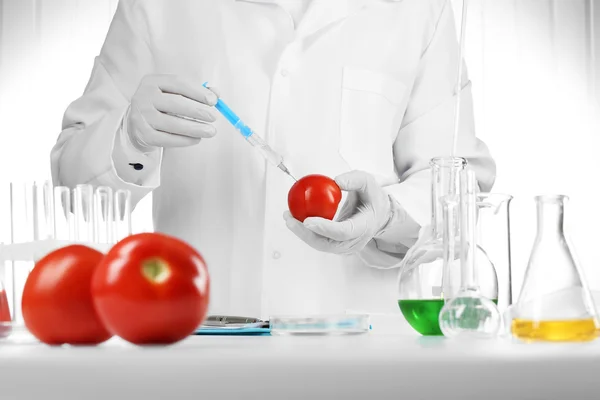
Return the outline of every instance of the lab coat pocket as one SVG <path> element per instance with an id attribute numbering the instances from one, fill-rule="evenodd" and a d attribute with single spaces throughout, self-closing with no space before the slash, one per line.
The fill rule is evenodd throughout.
<path id="1" fill-rule="evenodd" d="M 379 180 L 389 181 L 396 178 L 394 166 L 393 143 L 398 133 L 406 107 L 407 99 L 406 86 L 401 82 L 385 74 L 379 72 L 351 67 L 345 67 L 343 71 L 340 118 L 340 140 L 339 153 L 344 160 L 352 170 L 361 170 L 371 173 Z"/>

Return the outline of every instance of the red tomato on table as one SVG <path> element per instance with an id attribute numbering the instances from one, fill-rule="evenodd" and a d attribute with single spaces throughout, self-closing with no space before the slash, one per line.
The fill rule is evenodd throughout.
<path id="1" fill-rule="evenodd" d="M 104 257 L 102 253 L 82 245 L 71 245 L 52 252 L 37 262 L 27 279 L 24 287 L 22 301 L 22 311 L 25 324 L 28 330 L 39 340 L 50 345 L 73 344 L 82 345 L 99 344 L 113 337 L 101 323 L 95 310 L 91 293 L 91 283 L 95 268 Z"/>
<path id="2" fill-rule="evenodd" d="M 204 320 L 208 309 L 210 285 L 208 271 L 202 256 L 192 247 L 179 239 L 158 233 L 143 233 L 127 237 L 112 248 L 98 267 L 93 280 L 92 291 L 96 308 L 101 319 L 110 331 L 125 340 L 138 345 L 151 344 L 170 344 L 186 338 L 196 330 Z"/>
<path id="3" fill-rule="evenodd" d="M 289 209 L 293 217 L 302 223 L 307 217 L 319 217 L 332 220 L 335 215 L 342 196 L 341 190 L 334 180 L 324 175 L 308 175 L 300 179 L 293 185 L 288 194 L 288 203 Z"/>

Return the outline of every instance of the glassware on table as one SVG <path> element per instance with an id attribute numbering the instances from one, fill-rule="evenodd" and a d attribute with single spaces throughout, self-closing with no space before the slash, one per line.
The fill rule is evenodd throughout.
<path id="1" fill-rule="evenodd" d="M 455 261 L 456 238 L 453 218 L 448 218 L 446 222 L 448 235 L 445 235 L 447 260 L 444 272 L 444 289 L 451 288 L 456 280 L 454 276 L 459 273 L 461 283 L 459 292 L 455 294 L 453 288 L 451 298 L 446 297 L 444 305 L 439 315 L 440 329 L 446 337 L 490 338 L 498 335 L 502 322 L 501 315 L 495 302 L 489 298 L 489 293 L 482 293 L 479 286 L 479 270 L 489 270 L 491 264 L 487 258 L 477 257 L 480 248 L 477 243 L 477 216 L 478 212 L 477 197 L 477 181 L 473 170 L 463 170 L 460 178 L 459 217 L 460 225 L 460 271 L 453 268 Z M 447 209 L 456 208 L 456 201 L 451 198 L 447 200 Z M 453 214 L 448 211 L 447 215 Z"/>
<path id="2" fill-rule="evenodd" d="M 75 222 L 73 216 L 71 199 L 72 201 L 71 190 L 66 187 L 54 187 L 54 234 L 52 238 L 56 240 L 62 240 L 69 241 L 75 239 Z"/>
<path id="3" fill-rule="evenodd" d="M 32 204 L 33 202 L 34 182 L 12 182 L 9 184 L 10 190 L 10 213 L 11 243 L 20 243 L 29 242 L 34 239 L 33 220 L 33 209 Z"/>
<path id="4" fill-rule="evenodd" d="M 95 190 L 94 197 L 94 207 L 93 212 L 94 218 L 95 232 L 94 241 L 98 243 L 113 243 L 114 237 L 114 199 L 113 190 L 108 187 L 99 187 Z"/>
<path id="5" fill-rule="evenodd" d="M 513 197 L 509 195 L 497 193 L 477 193 L 477 200 L 478 216 L 477 220 L 478 236 L 477 241 L 478 245 L 486 254 L 494 267 L 498 282 L 498 297 L 497 302 L 498 308 L 501 313 L 505 311 L 513 302 L 512 287 L 512 270 L 510 224 L 510 205 Z"/>
<path id="6" fill-rule="evenodd" d="M 105 252 L 112 244 L 131 233 L 131 196 L 129 191 L 118 191 L 113 195 L 112 189 L 105 187 L 94 188 L 89 185 L 79 185 L 73 191 L 66 187 L 53 187 L 50 181 L 45 182 L 9 183 L 0 186 L 0 338 L 8 336 L 10 341 L 21 343 L 34 340 L 25 327 L 21 310 L 21 302 L 24 286 L 29 274 L 40 257 L 57 248 L 74 243 L 84 243 Z"/>
<path id="7" fill-rule="evenodd" d="M 54 204 L 53 188 L 51 182 L 47 181 L 42 183 L 36 182 L 33 183 L 33 198 L 32 202 L 33 216 L 33 241 L 52 239 L 54 236 L 55 223 L 53 210 Z"/>
<path id="8" fill-rule="evenodd" d="M 73 211 L 75 222 L 75 240 L 82 242 L 94 242 L 94 188 L 90 185 L 85 184 L 83 185 L 77 185 L 74 192 L 74 200 Z"/>
<path id="9" fill-rule="evenodd" d="M 502 338 L 507 339 L 511 339 L 515 340 L 512 335 L 511 328 L 511 324 L 513 319 L 514 311 L 516 308 L 516 304 L 512 304 L 505 309 L 502 313 L 502 326 L 499 335 Z"/>
<path id="10" fill-rule="evenodd" d="M 448 286 L 448 282 L 444 283 L 445 260 L 448 256 L 444 241 L 444 202 L 446 198 L 459 195 L 459 176 L 468 164 L 464 158 L 451 158 L 435 158 L 431 160 L 432 188 L 431 196 L 432 218 L 430 226 L 425 229 L 416 244 L 409 250 L 400 267 L 400 273 L 398 281 L 399 291 L 398 304 L 402 313 L 410 325 L 418 332 L 423 335 L 442 336 L 442 332 L 439 325 L 439 313 L 444 305 L 444 300 L 453 296 L 452 287 L 458 291 L 459 283 Z M 492 299 L 497 299 L 497 279 L 493 266 L 489 261 L 485 252 L 478 248 L 476 254 L 480 266 L 481 286 L 484 293 Z M 452 218 L 456 218 L 458 210 L 455 208 L 450 211 Z M 453 235 L 458 235 L 458 230 L 454 229 Z M 454 243 L 458 245 L 459 241 L 455 239 Z"/>
<path id="11" fill-rule="evenodd" d="M 363 334 L 368 333 L 370 329 L 369 316 L 360 314 L 347 314 L 345 315 L 329 315 L 298 317 L 296 316 L 273 316 L 269 318 L 271 334 L 275 336 L 292 335 L 342 335 Z"/>
<path id="12" fill-rule="evenodd" d="M 117 242 L 132 234 L 131 217 L 131 192 L 127 190 L 118 190 L 115 192 L 114 211 L 114 233 L 115 231 L 114 241 Z"/>
<path id="13" fill-rule="evenodd" d="M 461 266 L 460 261 L 460 242 L 459 238 L 460 232 L 460 194 L 444 196 L 442 200 L 444 229 L 443 234 L 443 269 L 442 284 L 445 302 L 460 290 L 461 280 L 460 270 Z"/>
<path id="14" fill-rule="evenodd" d="M 518 301 L 511 311 L 509 323 L 513 337 L 528 342 L 582 342 L 597 339 L 600 326 L 596 308 L 582 270 L 575 257 L 564 230 L 564 215 L 568 197 L 562 195 L 536 196 L 537 218 L 537 233 Z"/>
<path id="15" fill-rule="evenodd" d="M 38 185 L 33 182 L 11 182 L 9 186 L 9 220 L 10 232 L 8 244 L 19 244 L 31 242 L 38 236 L 52 234 L 52 226 L 47 226 L 48 219 L 45 214 L 48 206 L 47 197 L 53 195 L 44 191 L 44 185 Z M 28 334 L 22 317 L 21 302 L 22 294 L 27 277 L 34 266 L 34 260 L 5 260 L 4 264 L 3 285 L 4 289 L 1 302 L 5 300 L 8 306 L 8 318 L 4 315 L 3 331 L 8 335 L 21 339 Z"/>
<path id="16" fill-rule="evenodd" d="M 464 169 L 467 163 L 464 158 L 433 158 L 430 163 L 432 184 L 431 189 L 431 203 L 432 217 L 430 225 L 424 228 L 417 242 L 408 252 L 400 265 L 398 302 L 399 308 L 409 324 L 419 333 L 423 335 L 442 335 L 438 321 L 438 315 L 444 304 L 442 285 L 444 245 L 443 240 L 443 199 L 447 196 L 458 194 L 458 183 L 457 178 L 460 171 Z"/>

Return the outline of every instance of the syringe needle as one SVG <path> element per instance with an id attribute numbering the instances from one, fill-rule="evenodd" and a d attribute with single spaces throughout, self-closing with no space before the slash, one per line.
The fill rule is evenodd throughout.
<path id="1" fill-rule="evenodd" d="M 280 169 L 288 175 L 295 181 L 297 182 L 297 180 L 290 172 L 286 166 L 282 163 L 279 164 L 278 167 Z"/>
<path id="2" fill-rule="evenodd" d="M 290 172 L 283 162 L 283 158 L 266 144 L 261 137 L 254 133 L 221 99 L 218 99 L 215 107 L 242 135 L 267 161 L 276 166 L 297 182 L 297 180 Z M 208 88 L 208 82 L 204 82 L 203 86 Z"/>

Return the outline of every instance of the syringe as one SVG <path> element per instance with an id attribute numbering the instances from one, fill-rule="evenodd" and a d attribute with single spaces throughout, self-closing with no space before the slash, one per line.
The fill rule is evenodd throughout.
<path id="1" fill-rule="evenodd" d="M 285 165 L 282 156 L 276 152 L 258 135 L 241 120 L 221 99 L 218 99 L 215 107 L 242 135 L 266 160 L 284 172 L 297 182 L 296 178 L 293 176 Z M 208 81 L 202 85 L 207 88 Z"/>

